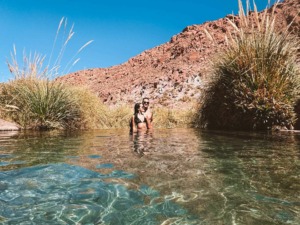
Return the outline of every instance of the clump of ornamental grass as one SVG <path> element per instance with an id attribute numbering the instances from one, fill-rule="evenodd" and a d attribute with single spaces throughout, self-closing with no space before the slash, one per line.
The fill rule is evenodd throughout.
<path id="1" fill-rule="evenodd" d="M 164 128 L 193 127 L 194 117 L 196 113 L 195 107 L 191 107 L 190 109 L 184 109 L 186 110 L 180 109 L 174 109 L 162 107 L 158 107 L 153 110 L 153 116 L 154 120 L 153 123 L 156 129 L 157 128 Z"/>
<path id="2" fill-rule="evenodd" d="M 30 79 L 19 79 L 8 83 L 2 90 L 2 97 L 1 102 L 4 107 L 3 111 L 6 115 L 8 117 L 25 128 L 45 129 L 52 128 L 65 128 L 70 127 L 71 124 L 79 118 L 79 111 L 76 106 L 76 102 L 72 100 L 70 93 L 66 90 L 62 84 L 56 82 L 52 82 L 48 80 Z"/>
<path id="3" fill-rule="evenodd" d="M 76 90 L 60 82 L 49 79 L 57 75 L 64 50 L 68 42 L 74 34 L 72 27 L 69 33 L 53 66 L 50 69 L 49 64 L 45 67 L 43 66 L 45 58 L 37 54 L 27 56 L 26 53 L 23 53 L 23 65 L 19 64 L 17 60 L 17 55 L 15 46 L 11 58 L 11 62 L 8 62 L 8 67 L 15 79 L 1 85 L 0 106 L 1 116 L 20 124 L 23 128 L 42 129 L 63 128 L 61 129 L 76 128 L 89 128 L 93 126 L 93 117 L 97 116 L 91 108 L 97 109 L 101 108 L 100 103 L 96 101 L 97 97 L 88 91 L 83 89 Z M 78 53 L 91 42 L 87 42 L 77 53 Z M 64 22 L 64 18 L 60 22 L 58 31 Z"/>
<path id="4" fill-rule="evenodd" d="M 100 129 L 123 128 L 129 128 L 129 123 L 133 113 L 132 108 L 126 105 L 110 106 L 106 105 L 101 102 L 99 98 L 95 98 L 91 103 L 90 97 L 86 96 L 87 98 L 85 102 L 82 96 L 82 90 L 78 93 L 81 97 L 80 103 L 81 102 L 87 106 L 84 106 L 84 119 L 90 128 L 96 129 Z"/>
<path id="5" fill-rule="evenodd" d="M 48 79 L 36 78 L 25 78 L 27 77 L 13 80 L 3 85 L 1 92 L 0 100 L 3 117 L 7 118 L 19 124 L 26 129 L 50 129 L 54 128 L 61 129 L 86 129 L 107 128 L 106 116 L 107 114 L 107 107 L 101 102 L 97 96 L 85 87 L 79 87 L 69 86 L 56 80 L 52 81 Z"/>
<path id="6" fill-rule="evenodd" d="M 121 128 L 126 128 L 129 126 L 129 122 L 132 115 L 132 109 L 126 105 L 121 105 L 113 107 L 110 107 L 102 103 L 102 101 L 93 93 L 87 87 L 65 86 L 66 90 L 68 90 L 72 97 L 72 101 L 74 101 L 78 110 L 79 117 L 73 126 L 80 129 L 98 129 Z"/>
<path id="7" fill-rule="evenodd" d="M 69 91 L 73 101 L 76 102 L 76 106 L 79 112 L 79 114 L 78 112 L 79 118 L 73 127 L 75 127 L 79 129 L 93 129 L 104 128 L 106 127 L 105 116 L 103 116 L 106 112 L 106 107 L 95 94 L 90 91 L 87 87 L 83 86 L 80 87 L 76 86 L 67 86 L 66 84 L 65 88 Z"/>
<path id="8" fill-rule="evenodd" d="M 289 33 L 287 29 L 279 33 L 275 30 L 275 23 L 276 17 L 274 13 L 275 5 L 271 14 L 267 14 L 266 10 L 260 14 L 254 5 L 255 10 L 248 16 L 244 13 L 242 4 L 239 0 L 239 5 L 240 27 L 237 26 L 234 21 L 228 20 L 236 32 L 228 38 L 228 45 L 213 63 L 214 71 L 214 77 L 205 94 L 201 114 L 201 126 L 210 128 L 227 129 L 261 130 L 270 129 L 275 126 L 286 127 L 291 127 L 295 122 L 294 104 L 299 99 L 300 83 L 300 74 L 299 67 L 296 63 L 297 51 L 299 51 L 299 39 Z"/>
<path id="9" fill-rule="evenodd" d="M 133 108 L 128 106 L 128 105 L 123 104 L 125 105 L 121 105 L 113 107 L 106 106 L 106 109 L 104 114 L 103 115 L 103 121 L 105 121 L 105 127 L 103 128 L 128 128 L 129 126 L 130 120 L 133 114 Z"/>

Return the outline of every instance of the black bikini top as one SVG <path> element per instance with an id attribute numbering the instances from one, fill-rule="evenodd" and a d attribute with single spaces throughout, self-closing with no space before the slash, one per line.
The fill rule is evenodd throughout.
<path id="1" fill-rule="evenodd" d="M 134 118 L 136 124 L 141 123 L 147 122 L 146 121 L 146 119 L 145 116 L 143 121 L 139 118 L 138 117 L 137 113 L 134 117 Z"/>

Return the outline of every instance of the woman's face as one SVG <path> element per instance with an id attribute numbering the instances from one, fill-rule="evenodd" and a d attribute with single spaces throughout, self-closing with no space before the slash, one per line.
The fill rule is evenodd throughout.
<path id="1" fill-rule="evenodd" d="M 145 111 L 142 104 L 141 104 L 139 108 L 139 112 L 144 112 Z"/>

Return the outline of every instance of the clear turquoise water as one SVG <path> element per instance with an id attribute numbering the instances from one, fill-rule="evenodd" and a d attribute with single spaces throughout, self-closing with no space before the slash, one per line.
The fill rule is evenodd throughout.
<path id="1" fill-rule="evenodd" d="M 192 129 L 166 129 L 131 136 L 126 130 L 106 130 L 66 133 L 60 132 L 26 133 L 0 132 L 0 224 L 155 224 L 264 224 L 300 224 L 300 133 L 283 133 L 279 134 L 201 131 Z"/>

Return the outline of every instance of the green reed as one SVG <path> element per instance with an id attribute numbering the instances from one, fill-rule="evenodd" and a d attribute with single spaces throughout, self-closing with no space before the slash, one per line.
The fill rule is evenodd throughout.
<path id="1" fill-rule="evenodd" d="M 288 32 L 288 29 L 279 33 L 275 29 L 275 25 L 276 17 L 274 12 L 276 5 L 273 8 L 273 12 L 269 14 L 265 11 L 259 14 L 254 4 L 254 12 L 245 14 L 243 8 L 241 1 L 239 1 L 239 9 L 240 23 L 239 28 L 234 21 L 229 20 L 235 31 L 228 39 L 228 45 L 220 55 L 214 60 L 214 76 L 203 99 L 203 105 L 201 113 L 201 126 L 210 128 L 233 129 L 244 129 L 248 130 L 257 129 L 270 129 L 275 126 L 291 128 L 295 124 L 296 116 L 294 110 L 294 105 L 299 98 L 300 84 L 300 71 L 296 61 L 299 48 L 299 39 Z"/>

